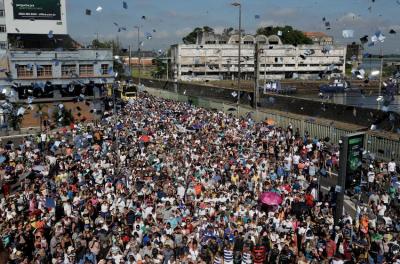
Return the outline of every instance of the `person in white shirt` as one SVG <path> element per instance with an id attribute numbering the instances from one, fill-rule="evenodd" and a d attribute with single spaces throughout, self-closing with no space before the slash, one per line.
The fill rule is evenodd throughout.
<path id="1" fill-rule="evenodd" d="M 295 169 L 297 168 L 300 160 L 300 156 L 297 152 L 294 156 L 293 154 L 293 165 Z"/>
<path id="2" fill-rule="evenodd" d="M 177 195 L 181 198 L 179 199 L 183 199 L 185 194 L 185 189 L 184 187 L 180 182 L 177 189 Z"/>
<path id="3" fill-rule="evenodd" d="M 370 167 L 370 168 L 367 174 L 368 182 L 370 184 L 374 183 L 375 179 L 375 171 L 374 173 L 373 168 Z"/>
<path id="4" fill-rule="evenodd" d="M 382 202 L 378 205 L 377 210 L 378 208 L 378 215 L 380 216 L 384 216 L 385 214 L 386 209 L 386 205 Z"/>
<path id="5" fill-rule="evenodd" d="M 396 171 L 396 164 L 393 158 L 388 164 L 388 171 L 390 174 L 394 174 Z"/>
<path id="6" fill-rule="evenodd" d="M 386 205 L 390 204 L 389 203 L 389 195 L 387 193 L 383 193 L 381 196 L 381 201 Z"/>

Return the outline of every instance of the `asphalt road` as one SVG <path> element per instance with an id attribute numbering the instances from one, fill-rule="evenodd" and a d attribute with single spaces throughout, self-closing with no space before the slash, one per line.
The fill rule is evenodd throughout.
<path id="1" fill-rule="evenodd" d="M 336 186 L 337 184 L 337 179 L 338 175 L 336 173 L 332 173 L 331 176 L 324 177 L 320 177 L 320 186 L 321 192 L 326 193 L 330 190 L 331 186 Z M 353 217 L 357 216 L 356 215 L 356 205 L 353 200 L 351 200 L 349 196 L 345 195 L 344 200 L 344 208 L 345 212 L 346 212 Z"/>

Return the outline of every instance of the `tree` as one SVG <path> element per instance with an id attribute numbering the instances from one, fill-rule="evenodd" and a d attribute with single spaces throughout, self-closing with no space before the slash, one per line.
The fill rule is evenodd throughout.
<path id="1" fill-rule="evenodd" d="M 278 27 L 265 27 L 257 29 L 257 34 L 269 36 L 272 35 L 278 35 L 278 31 L 282 31 L 282 36 L 280 36 L 281 39 L 284 45 L 285 44 L 297 45 L 306 44 L 311 44 L 313 43 L 311 39 L 304 35 L 305 34 L 301 31 L 294 29 L 290 26 L 287 25 L 283 27 L 276 26 Z"/>
<path id="2" fill-rule="evenodd" d="M 92 47 L 96 49 L 112 49 L 113 51 L 113 55 L 116 56 L 122 55 L 123 51 L 119 42 L 114 40 L 111 40 L 102 42 L 95 38 L 92 42 Z M 113 72 L 117 72 L 119 77 L 125 73 L 122 60 L 114 59 L 113 68 Z"/>
<path id="3" fill-rule="evenodd" d="M 91 46 L 96 49 L 112 49 L 114 55 L 121 55 L 121 46 L 119 42 L 114 40 L 110 40 L 102 42 L 97 39 L 93 39 L 95 40 L 92 40 L 92 44 Z"/>
<path id="4" fill-rule="evenodd" d="M 222 35 L 225 36 L 229 36 L 234 32 L 234 28 L 230 27 L 228 28 L 223 29 Z"/>
<path id="5" fill-rule="evenodd" d="M 210 33 L 214 33 L 214 29 L 210 27 L 206 26 L 203 26 L 203 28 L 196 27 L 194 30 L 184 37 L 183 36 L 182 41 L 186 44 L 195 44 L 197 39 L 198 34 L 204 32 Z"/>
<path id="6" fill-rule="evenodd" d="M 162 60 L 162 58 L 157 58 L 153 59 L 153 61 L 154 65 L 155 63 L 156 69 L 152 72 L 152 76 L 155 78 L 162 78 L 166 73 L 167 66 L 165 61 Z"/>

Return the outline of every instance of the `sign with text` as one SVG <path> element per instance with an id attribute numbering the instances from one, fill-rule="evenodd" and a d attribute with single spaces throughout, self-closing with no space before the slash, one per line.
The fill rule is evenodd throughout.
<path id="1" fill-rule="evenodd" d="M 349 185 L 353 182 L 357 175 L 359 178 L 361 174 L 362 160 L 362 155 L 364 143 L 364 133 L 359 134 L 351 135 L 350 135 L 347 140 L 348 141 L 343 143 L 347 144 L 347 154 L 346 177 L 346 187 L 350 187 Z"/>
<path id="2" fill-rule="evenodd" d="M 344 196 L 345 190 L 351 189 L 353 187 L 358 184 L 357 178 L 361 179 L 362 158 L 362 154 L 364 145 L 365 132 L 359 132 L 345 135 L 340 138 L 342 142 L 340 146 L 339 169 L 339 173 L 335 190 L 338 194 L 336 201 L 337 202 L 335 216 L 335 225 L 337 225 L 343 215 L 343 210 Z"/>
<path id="3" fill-rule="evenodd" d="M 13 7 L 14 19 L 19 19 L 26 20 L 24 19 L 35 20 L 61 20 L 61 7 L 60 0 L 13 0 Z"/>

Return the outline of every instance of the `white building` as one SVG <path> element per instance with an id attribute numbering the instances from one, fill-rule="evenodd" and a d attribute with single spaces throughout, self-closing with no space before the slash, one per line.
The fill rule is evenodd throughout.
<path id="1" fill-rule="evenodd" d="M 345 74 L 345 67 L 346 47 L 335 45 L 324 46 L 316 45 L 284 45 L 278 36 L 266 36 L 260 35 L 256 36 L 248 35 L 244 35 L 241 40 L 241 79 L 253 79 L 255 68 L 255 43 L 258 42 L 259 60 L 259 69 L 260 79 L 282 79 L 287 78 L 314 79 L 319 77 L 323 74 L 330 75 L 333 73 L 340 74 Z M 238 75 L 238 35 L 234 35 L 227 37 L 207 33 L 205 36 L 198 37 L 197 44 L 179 44 L 171 46 L 172 65 L 175 76 L 178 80 L 209 80 L 236 79 Z"/>
<path id="2" fill-rule="evenodd" d="M 1 50 L 5 50 L 7 47 L 7 31 L 5 13 L 4 0 L 0 0 L 0 53 L 1 51 Z"/>
<path id="3" fill-rule="evenodd" d="M 17 87 L 19 99 L 23 99 L 31 95 L 26 92 L 35 90 L 34 98 L 47 98 L 74 97 L 82 93 L 92 95 L 98 92 L 106 85 L 114 82 L 113 58 L 112 49 L 84 49 L 67 34 L 66 0 L 0 0 L 0 85 Z"/>
<path id="4" fill-rule="evenodd" d="M 6 49 L 8 37 L 11 35 L 28 34 L 39 34 L 48 35 L 50 31 L 55 35 L 64 35 L 68 34 L 67 27 L 66 8 L 66 4 L 65 0 L 43 0 L 39 1 L 35 0 L 0 0 L 0 49 Z"/>

